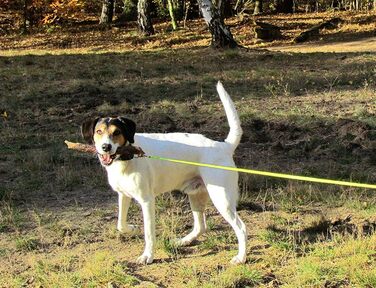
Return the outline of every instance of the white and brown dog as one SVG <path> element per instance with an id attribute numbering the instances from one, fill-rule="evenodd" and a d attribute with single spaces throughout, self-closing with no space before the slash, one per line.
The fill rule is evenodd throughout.
<path id="1" fill-rule="evenodd" d="M 199 134 L 177 133 L 157 134 L 135 133 L 136 127 L 134 122 L 123 117 L 111 118 L 97 118 L 83 123 L 82 132 L 84 139 L 89 143 L 95 145 L 100 161 L 107 171 L 109 184 L 119 194 L 119 211 L 117 229 L 122 232 L 130 232 L 135 230 L 135 226 L 127 224 L 127 214 L 131 199 L 134 198 L 141 206 L 143 214 L 144 224 L 145 250 L 136 262 L 147 264 L 153 261 L 156 242 L 155 233 L 155 197 L 162 193 L 174 190 L 180 190 L 188 195 L 193 214 L 194 224 L 193 230 L 177 242 L 181 245 L 188 245 L 200 235 L 206 231 L 206 224 L 204 210 L 209 197 L 220 213 L 235 231 L 238 241 L 239 250 L 237 255 L 232 259 L 232 263 L 244 263 L 246 259 L 246 242 L 247 238 L 246 227 L 236 212 L 236 208 L 238 197 L 238 173 L 209 168 L 174 163 L 147 158 L 123 159 L 116 152 L 118 147 L 133 144 L 142 148 L 146 155 L 154 155 L 198 162 L 230 166 L 235 166 L 233 159 L 233 154 L 240 141 L 242 131 L 238 115 L 232 101 L 220 82 L 217 83 L 217 90 L 224 107 L 227 117 L 230 129 L 229 133 L 224 142 L 213 141 Z"/>

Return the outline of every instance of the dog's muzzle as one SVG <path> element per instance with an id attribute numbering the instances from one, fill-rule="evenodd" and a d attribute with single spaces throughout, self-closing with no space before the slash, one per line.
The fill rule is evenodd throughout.
<path id="1" fill-rule="evenodd" d="M 98 153 L 98 156 L 101 162 L 104 166 L 108 166 L 112 164 L 113 162 L 117 160 L 124 161 L 128 161 L 133 159 L 134 158 L 134 154 L 133 153 L 129 151 L 128 153 L 117 154 L 117 153 L 111 155 L 109 154 L 102 154 Z"/>
<path id="2" fill-rule="evenodd" d="M 119 155 L 115 154 L 112 155 L 108 154 L 98 154 L 98 156 L 101 162 L 104 166 L 108 166 L 112 164 L 113 162 Z"/>

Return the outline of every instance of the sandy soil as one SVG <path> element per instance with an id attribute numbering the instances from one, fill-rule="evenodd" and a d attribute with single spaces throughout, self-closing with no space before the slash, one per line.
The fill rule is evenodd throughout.
<path id="1" fill-rule="evenodd" d="M 355 53 L 360 52 L 376 52 L 376 37 L 372 37 L 370 38 L 366 38 L 343 42 L 325 43 L 318 43 L 320 42 L 292 45 L 288 45 L 278 46 L 267 48 L 271 51 L 292 52 L 304 53 L 331 52 L 336 53 L 351 52 Z"/>

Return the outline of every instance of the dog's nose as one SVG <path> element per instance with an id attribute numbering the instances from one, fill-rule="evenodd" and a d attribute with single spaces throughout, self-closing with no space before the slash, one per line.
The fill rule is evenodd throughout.
<path id="1" fill-rule="evenodd" d="M 112 145 L 110 144 L 103 144 L 102 146 L 102 150 L 105 152 L 109 152 L 112 148 Z"/>

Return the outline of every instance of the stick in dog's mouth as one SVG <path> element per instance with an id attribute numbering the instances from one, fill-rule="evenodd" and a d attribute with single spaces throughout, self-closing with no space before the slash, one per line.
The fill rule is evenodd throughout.
<path id="1" fill-rule="evenodd" d="M 115 154 L 111 155 L 103 154 L 99 154 L 102 160 L 106 163 L 110 163 L 114 159 L 115 159 L 117 155 L 128 157 L 134 156 L 141 157 L 145 156 L 145 152 L 139 147 L 135 146 L 128 145 L 130 146 L 123 146 L 118 148 Z M 80 143 L 76 143 L 65 140 L 65 143 L 69 149 L 75 150 L 81 152 L 93 154 L 98 154 L 96 150 L 95 146 L 87 144 Z"/>

